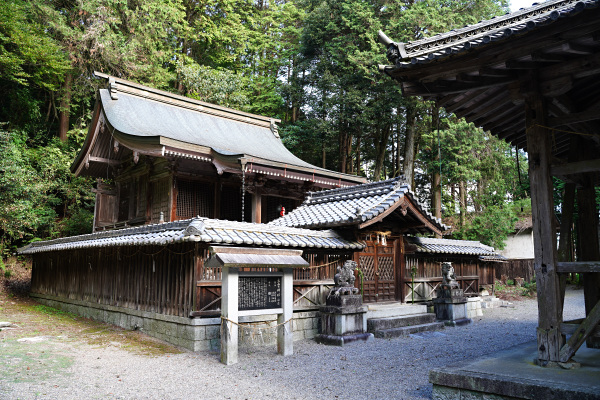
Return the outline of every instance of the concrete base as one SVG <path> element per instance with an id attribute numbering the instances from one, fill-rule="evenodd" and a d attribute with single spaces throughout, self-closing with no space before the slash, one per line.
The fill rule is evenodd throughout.
<path id="1" fill-rule="evenodd" d="M 463 318 L 455 320 L 450 320 L 444 321 L 444 325 L 447 326 L 452 327 L 468 325 L 468 324 L 472 323 L 472 319 L 468 318 Z"/>
<path id="2" fill-rule="evenodd" d="M 144 333 L 178 346 L 194 351 L 201 351 L 220 352 L 220 318 L 187 318 L 94 303 L 46 295 L 31 293 L 30 296 L 40 303 L 88 318 L 119 326 L 125 329 L 138 329 Z M 318 312 L 313 310 L 296 310 L 293 315 L 293 340 L 313 339 L 318 332 L 320 327 L 320 316 Z M 254 331 L 249 331 L 245 329 L 238 329 L 239 341 L 244 346 L 249 345 L 253 346 L 274 345 L 277 341 L 276 329 L 266 329 L 258 334 Z M 256 316 L 240 316 L 238 322 L 258 327 L 277 326 L 276 315 L 271 314 Z"/>
<path id="3" fill-rule="evenodd" d="M 431 370 L 429 376 L 430 381 L 433 385 L 432 400 L 453 400 L 468 399 L 472 400 L 503 399 L 585 400 L 600 399 L 600 350 L 582 347 L 572 359 L 582 366 L 576 369 L 546 368 L 537 366 L 533 361 L 537 355 L 536 342 L 530 342 L 475 360 L 467 361 L 448 367 Z"/>
<path id="4" fill-rule="evenodd" d="M 447 326 L 454 326 L 467 324 L 471 322 L 471 321 L 468 317 L 467 299 L 463 297 L 456 297 L 454 298 L 437 298 L 433 300 L 437 320 L 444 321 Z"/>
<path id="5" fill-rule="evenodd" d="M 329 345 L 339 346 L 343 346 L 350 343 L 358 342 L 365 341 L 363 342 L 369 341 L 374 339 L 374 335 L 371 333 L 360 333 L 358 334 L 352 334 L 343 336 L 335 335 L 320 334 L 315 336 L 315 340 L 317 343 Z"/>

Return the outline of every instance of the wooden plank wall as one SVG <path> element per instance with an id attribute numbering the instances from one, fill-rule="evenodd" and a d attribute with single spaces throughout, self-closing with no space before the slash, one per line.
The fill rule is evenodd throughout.
<path id="1" fill-rule="evenodd" d="M 435 295 L 435 289 L 442 283 L 441 270 L 441 262 L 452 262 L 459 285 L 464 291 L 465 295 L 477 295 L 479 288 L 479 266 L 480 262 L 477 258 L 471 257 L 431 256 L 419 254 L 407 254 L 406 259 L 403 283 L 403 292 L 405 295 L 404 301 L 408 302 L 412 301 L 412 280 L 411 271 L 414 266 L 416 273 L 414 278 L 415 286 L 415 290 L 414 301 L 424 301 L 431 300 Z"/>
<path id="2" fill-rule="evenodd" d="M 510 279 L 514 279 L 518 277 L 524 278 L 525 282 L 530 282 L 534 279 L 535 275 L 534 268 L 534 259 L 514 259 L 504 263 L 498 263 L 495 270 L 495 279 L 500 280 L 503 275 L 507 276 Z"/>
<path id="3" fill-rule="evenodd" d="M 195 249 L 193 244 L 176 244 L 167 247 L 159 246 L 121 247 L 60 251 L 35 255 L 32 277 L 32 292 L 88 302 L 177 316 L 187 317 L 192 310 L 194 293 L 194 253 Z"/>

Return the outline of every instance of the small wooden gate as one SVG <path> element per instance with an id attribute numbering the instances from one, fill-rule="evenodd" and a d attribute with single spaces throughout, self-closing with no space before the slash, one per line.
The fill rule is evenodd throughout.
<path id="1" fill-rule="evenodd" d="M 389 240 L 386 245 L 371 241 L 367 241 L 366 246 L 363 251 L 356 254 L 355 259 L 362 274 L 363 301 L 366 303 L 392 301 L 396 301 L 396 269 L 397 257 L 394 250 L 396 241 Z M 360 276 L 360 272 L 357 281 L 357 287 L 361 289 Z"/>

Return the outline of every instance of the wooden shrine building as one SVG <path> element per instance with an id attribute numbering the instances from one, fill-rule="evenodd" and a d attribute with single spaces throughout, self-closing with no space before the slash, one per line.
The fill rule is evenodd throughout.
<path id="1" fill-rule="evenodd" d="M 300 249 L 309 267 L 294 269 L 294 338 L 314 337 L 318 326 L 318 306 L 322 304 L 338 267 L 348 259 L 371 260 L 371 269 L 365 280 L 365 301 L 400 300 L 397 269 L 402 265 L 402 234 L 440 233 L 447 228 L 423 209 L 401 178 L 377 183 L 364 183 L 364 178 L 318 168 L 295 157 L 281 143 L 274 120 L 200 102 L 97 73 L 100 78 L 108 79 L 108 88 L 99 90 L 93 119 L 84 145 L 72 166 L 74 174 L 97 177 L 94 231 L 90 234 L 33 243 L 19 250 L 21 254 L 30 255 L 33 261 L 31 295 L 41 302 L 128 328 L 139 328 L 152 335 L 193 350 L 214 349 L 218 346 L 222 292 L 222 270 L 206 265 L 212 245 L 251 248 Z M 305 210 L 317 206 L 318 223 L 290 226 L 283 222 L 298 215 L 312 216 Z M 292 212 L 270 224 L 264 223 L 278 218 L 281 205 Z M 308 193 L 308 198 L 296 213 L 292 211 Z M 272 273 L 278 268 L 265 264 L 264 273 Z M 253 324 L 255 319 L 240 321 Z M 353 200 L 336 202 L 340 198 Z"/>
<path id="2" fill-rule="evenodd" d="M 595 187 L 599 184 L 600 160 L 600 2 L 596 0 L 551 0 L 519 11 L 449 32 L 408 43 L 395 43 L 381 32 L 380 39 L 387 47 L 387 55 L 391 65 L 380 66 L 380 71 L 398 81 L 405 95 L 425 98 L 528 152 L 533 218 L 535 268 L 538 296 L 539 315 L 537 333 L 538 363 L 542 365 L 569 361 L 584 342 L 590 347 L 599 347 L 597 326 L 600 319 L 600 256 L 598 236 L 598 206 L 595 199 Z M 563 321 L 563 302 L 565 290 L 565 273 L 583 273 L 584 279 L 586 318 L 580 321 Z M 578 235 L 580 244 L 576 262 L 562 257 L 562 240 L 569 237 L 575 198 L 579 211 Z M 560 225 L 561 243 L 557 246 L 554 212 L 552 176 L 567 181 Z"/>
<path id="3" fill-rule="evenodd" d="M 307 191 L 349 186 L 366 182 L 365 178 L 336 172 L 314 166 L 296 157 L 284 147 L 277 130 L 277 120 L 222 107 L 151 88 L 97 72 L 95 75 L 108 81 L 108 87 L 98 91 L 93 117 L 86 140 L 71 169 L 74 174 L 97 177 L 94 231 L 201 217 L 252 222 L 267 222 L 279 216 L 281 207 L 291 210 L 301 201 Z"/>

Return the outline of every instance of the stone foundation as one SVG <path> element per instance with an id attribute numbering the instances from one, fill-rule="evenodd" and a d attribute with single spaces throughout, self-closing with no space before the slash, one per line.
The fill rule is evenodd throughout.
<path id="1" fill-rule="evenodd" d="M 138 329 L 144 333 L 179 347 L 194 351 L 201 351 L 220 352 L 220 318 L 187 318 L 105 305 L 32 293 L 30 296 L 43 304 L 84 317 L 118 326 L 127 329 Z M 293 318 L 293 340 L 312 339 L 318 333 L 320 326 L 320 314 L 316 311 L 295 311 Z M 276 328 L 256 330 L 239 329 L 239 340 L 241 345 L 277 345 L 277 340 Z M 260 327 L 275 327 L 277 316 L 273 315 L 247 316 L 238 318 L 240 323 Z"/>

